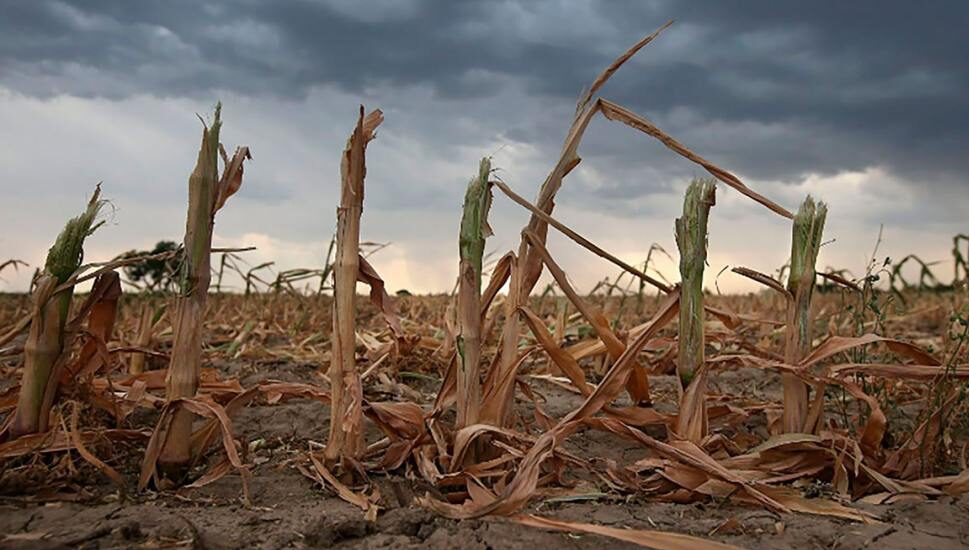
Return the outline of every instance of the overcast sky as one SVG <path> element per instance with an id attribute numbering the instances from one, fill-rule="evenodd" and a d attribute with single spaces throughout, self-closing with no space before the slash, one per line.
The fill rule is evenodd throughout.
<path id="1" fill-rule="evenodd" d="M 254 152 L 243 187 L 216 219 L 215 245 L 255 245 L 248 262 L 276 261 L 280 267 L 317 267 L 334 228 L 339 181 L 339 156 L 360 104 L 383 110 L 386 118 L 369 150 L 363 239 L 392 243 L 372 259 L 392 290 L 448 291 L 456 274 L 457 231 L 464 189 L 482 156 L 491 155 L 502 179 L 530 199 L 557 158 L 580 92 L 616 55 L 670 18 L 677 22 L 636 56 L 602 89 L 602 95 L 645 116 L 700 154 L 739 175 L 751 187 L 793 210 L 808 192 L 831 205 L 820 264 L 861 272 L 884 223 L 880 256 L 900 257 L 912 252 L 939 263 L 940 276 L 951 277 L 951 235 L 969 230 L 969 1 L 918 3 L 903 0 L 802 2 L 708 0 L 566 1 L 339 0 L 138 2 L 129 0 L 4 2 L 0 19 L 0 259 L 19 258 L 32 264 L 30 271 L 0 273 L 0 290 L 21 290 L 65 220 L 79 212 L 97 181 L 113 204 L 108 224 L 89 240 L 86 261 L 104 260 L 130 248 L 149 248 L 160 239 L 182 240 L 189 176 L 201 136 L 196 112 L 208 118 L 216 101 L 223 100 L 223 140 L 228 148 L 245 143 Z M 646 136 L 601 118 L 592 124 L 580 151 L 583 163 L 564 183 L 555 216 L 627 261 L 640 263 L 654 241 L 676 256 L 672 230 L 688 180 L 704 172 Z M 784 264 L 790 245 L 790 223 L 722 185 L 710 224 L 709 285 L 724 267 L 742 265 L 769 272 Z M 555 236 L 550 246 L 581 290 L 616 269 Z M 515 246 L 527 213 L 497 196 L 488 249 L 500 254 Z M 747 282 L 725 272 L 716 282 L 724 292 L 750 288 Z M 675 263 L 664 259 L 656 267 L 675 280 Z"/>

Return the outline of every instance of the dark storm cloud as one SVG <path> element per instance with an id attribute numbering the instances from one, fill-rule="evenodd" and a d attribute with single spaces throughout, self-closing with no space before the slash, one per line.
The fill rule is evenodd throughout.
<path id="1" fill-rule="evenodd" d="M 478 103 L 496 95 L 495 77 L 513 80 L 529 94 L 555 101 L 571 101 L 600 67 L 637 38 L 673 17 L 679 23 L 620 73 L 604 94 L 649 116 L 711 158 L 753 177 L 793 180 L 808 172 L 831 173 L 881 164 L 908 178 L 961 186 L 969 137 L 965 122 L 969 113 L 968 2 L 957 1 L 922 4 L 902 0 L 858 2 L 695 1 L 609 2 L 503 2 L 435 0 L 295 2 L 101 1 L 77 2 L 9 2 L 0 18 L 0 85 L 31 95 L 67 94 L 114 97 L 143 93 L 164 96 L 201 95 L 217 91 L 299 98 L 318 85 L 362 94 L 372 86 L 427 86 L 439 97 L 465 103 L 469 117 L 481 112 Z M 656 189 L 630 175 L 642 169 L 659 179 L 693 174 L 696 169 L 622 131 L 587 144 L 586 157 L 623 163 L 620 180 L 599 190 L 602 199 Z M 530 124 L 508 116 L 505 136 L 554 149 L 562 131 L 536 113 Z M 448 143 L 454 136 L 435 136 Z"/>
<path id="2" fill-rule="evenodd" d="M 860 163 L 884 163 L 913 178 L 966 171 L 965 152 L 969 139 L 964 125 L 969 112 L 969 62 L 966 57 L 969 3 L 854 2 L 814 3 L 716 1 L 680 4 L 679 22 L 702 29 L 693 48 L 683 51 L 684 61 L 672 60 L 637 74 L 617 91 L 621 100 L 645 110 L 661 110 L 686 105 L 708 119 L 740 120 L 797 125 L 807 134 L 790 149 L 778 143 L 758 154 L 744 146 L 742 137 L 732 144 L 722 141 L 719 148 L 767 177 L 784 177 L 798 168 L 832 170 L 857 168 Z"/>
<path id="3" fill-rule="evenodd" d="M 370 84 L 427 84 L 446 97 L 472 97 L 489 94 L 487 84 L 468 77 L 478 71 L 561 79 L 586 63 L 576 64 L 574 48 L 530 41 L 528 37 L 503 35 L 488 2 L 402 1 L 398 5 L 413 5 L 414 10 L 386 9 L 386 13 L 358 14 L 351 10 L 334 8 L 342 2 L 183 2 L 147 3 L 116 1 L 22 3 L 11 8 L 0 22 L 0 57 L 4 64 L 31 65 L 38 71 L 62 71 L 72 64 L 122 74 L 148 67 L 161 69 L 156 76 L 146 75 L 139 91 L 163 95 L 224 88 L 245 92 L 303 95 L 311 86 L 329 84 L 354 92 Z M 80 90 L 93 95 L 118 95 L 118 89 Z M 23 91 L 39 94 L 77 91 L 39 88 Z M 579 52 L 579 61 L 596 57 Z"/>

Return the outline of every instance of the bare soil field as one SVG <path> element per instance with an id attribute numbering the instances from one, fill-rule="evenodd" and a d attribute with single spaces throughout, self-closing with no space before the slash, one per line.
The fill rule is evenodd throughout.
<path id="1" fill-rule="evenodd" d="M 519 514 L 494 513 L 475 519 L 450 519 L 414 501 L 425 494 L 445 501 L 454 488 L 429 482 L 412 459 L 391 470 L 369 464 L 367 482 L 353 489 L 377 497 L 375 518 L 338 496 L 333 486 L 307 475 L 307 455 L 323 448 L 330 425 L 329 406 L 323 400 L 297 397 L 252 403 L 232 413 L 233 439 L 251 473 L 248 502 L 244 502 L 242 478 L 233 471 L 200 488 L 155 486 L 135 491 L 148 435 L 159 418 L 160 400 L 138 400 L 121 419 L 69 390 L 58 413 L 63 430 L 71 431 L 72 407 L 81 407 L 80 429 L 92 433 L 87 448 L 123 477 L 126 493 L 74 449 L 42 442 L 15 457 L 9 442 L 0 446 L 5 455 L 0 472 L 0 546 L 7 548 L 342 548 L 417 547 L 519 548 L 549 543 L 570 548 L 637 547 L 635 543 L 578 531 L 563 533 L 518 523 Z M 668 469 L 663 489 L 634 491 L 628 478 L 649 479 L 664 470 L 656 450 L 591 424 L 562 440 L 560 448 L 569 461 L 538 485 L 520 513 L 618 529 L 681 533 L 746 548 L 963 548 L 969 539 L 969 499 L 957 493 L 904 490 L 874 500 L 866 498 L 886 491 L 852 470 L 849 485 L 838 485 L 836 460 L 818 462 L 818 467 L 787 468 L 793 475 L 775 484 L 785 487 L 803 510 L 780 513 L 732 492 L 720 496 L 681 490 L 690 484 Z M 282 296 L 214 296 L 206 329 L 205 375 L 215 401 L 227 404 L 244 389 L 287 382 L 326 389 L 330 299 Z M 370 305 L 361 306 L 359 350 L 367 402 L 409 402 L 431 412 L 448 366 L 437 349 L 443 342 L 446 298 L 402 297 L 398 304 L 402 323 L 423 339 L 393 359 L 371 358 L 387 335 L 378 312 Z M 724 464 L 772 437 L 770 425 L 783 393 L 776 371 L 726 362 L 712 374 L 708 396 L 728 413 L 712 415 L 706 449 Z M 538 352 L 520 370 L 516 430 L 533 438 L 547 425 L 581 407 L 585 398 Z M 897 302 L 880 321 L 888 334 L 901 334 L 929 349 L 942 350 L 952 294 L 910 295 L 904 310 Z M 901 447 L 918 418 L 919 393 L 928 394 L 931 383 L 895 384 L 883 398 L 890 420 L 882 448 Z M 122 351 L 138 332 L 136 313 L 146 307 L 162 309 L 167 301 L 134 297 L 122 303 L 117 342 L 110 346 L 117 369 L 105 377 L 118 383 L 114 395 L 130 399 L 131 376 L 122 372 L 133 354 Z M 660 340 L 640 354 L 652 372 L 653 411 L 676 415 L 678 378 L 671 371 L 670 344 Z M 735 331 L 718 343 L 719 322 L 710 323 L 708 349 L 714 357 L 756 344 L 768 347 L 778 336 L 772 323 L 749 323 L 753 328 Z M 589 297 L 624 328 L 651 316 L 659 298 L 626 299 Z M 964 435 L 955 414 L 933 467 L 923 478 L 957 475 Z M 857 401 L 849 400 L 829 399 L 827 429 L 854 436 L 866 422 Z M 818 298 L 818 318 L 835 331 L 854 322 L 841 306 L 845 296 L 835 292 Z M 717 305 L 748 318 L 773 306 L 769 295 L 710 298 Z M 146 374 L 164 367 L 172 335 L 161 320 L 156 327 Z M 566 350 L 592 342 L 582 318 L 566 314 L 562 332 Z M 225 461 L 221 446 L 213 443 L 184 481 L 197 481 Z M 566 301 L 551 294 L 531 305 L 552 326 Z M 591 383 L 600 383 L 609 364 L 600 354 L 580 359 Z M 20 360 L 16 354 L 4 356 L 4 389 L 15 388 Z M 2 309 L 9 320 L 26 306 L 24 297 L 6 297 Z M 663 422 L 650 422 L 642 430 L 659 441 L 670 439 Z M 372 447 L 384 435 L 375 423 L 365 423 L 366 440 Z M 612 402 L 617 409 L 632 405 L 625 393 Z M 141 436 L 113 437 L 108 430 L 126 430 Z M 877 363 L 885 354 L 872 345 L 870 361 Z M 512 467 L 501 474 L 510 480 L 516 473 Z M 453 423 L 453 409 L 440 418 Z M 486 361 L 496 352 L 491 341 Z M 101 386 L 92 378 L 89 389 Z"/>

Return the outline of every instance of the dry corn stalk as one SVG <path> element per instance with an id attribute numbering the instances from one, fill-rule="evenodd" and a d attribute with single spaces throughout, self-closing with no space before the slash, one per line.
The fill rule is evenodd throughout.
<path id="1" fill-rule="evenodd" d="M 62 355 L 65 342 L 65 333 L 73 292 L 73 285 L 61 290 L 56 290 L 73 275 L 82 262 L 84 240 L 102 224 L 94 222 L 105 202 L 99 199 L 100 189 L 98 185 L 83 214 L 68 221 L 48 253 L 44 269 L 37 278 L 33 296 L 33 315 L 27 340 L 24 346 L 24 369 L 20 393 L 9 431 L 13 437 L 47 431 L 49 412 L 59 376 L 56 370 L 63 360 Z"/>
<path id="2" fill-rule="evenodd" d="M 156 325 L 164 313 L 164 308 L 154 309 L 150 301 L 145 301 L 142 307 L 135 339 L 135 346 L 143 350 L 149 348 L 151 345 L 154 329 Z M 147 356 L 143 351 L 136 351 L 131 354 L 131 358 L 128 370 L 130 374 L 139 374 L 144 372 Z"/>
<path id="3" fill-rule="evenodd" d="M 362 389 L 355 356 L 355 290 L 359 272 L 360 224 L 364 198 L 364 183 L 366 170 L 365 155 L 366 146 L 375 136 L 375 131 L 383 119 L 382 111 L 374 110 L 364 118 L 364 109 L 361 105 L 356 126 L 347 143 L 341 162 L 341 203 L 337 210 L 336 257 L 333 273 L 334 289 L 332 348 L 329 372 L 331 387 L 331 410 L 329 436 L 324 452 L 326 462 L 332 464 L 346 456 L 355 458 L 363 451 L 362 414 Z"/>
<path id="4" fill-rule="evenodd" d="M 226 166 L 221 178 L 217 167 L 220 153 L 221 106 L 221 102 L 216 106 L 212 126 L 203 126 L 202 138 L 196 166 L 189 178 L 189 203 L 180 276 L 180 290 L 176 300 L 173 321 L 173 342 L 169 367 L 166 379 L 166 397 L 169 402 L 196 396 L 202 356 L 202 331 L 208 290 L 210 283 L 211 245 L 215 214 L 239 188 L 242 180 L 244 159 L 251 158 L 247 147 L 239 147 L 230 161 L 221 150 Z M 178 406 L 173 408 L 171 423 L 157 459 L 158 465 L 166 475 L 179 478 L 191 460 L 190 438 L 195 415 L 188 409 Z"/>
<path id="5" fill-rule="evenodd" d="M 460 262 L 459 269 L 458 316 L 460 327 L 456 342 L 459 359 L 457 375 L 457 429 L 478 423 L 481 391 L 479 373 L 481 353 L 481 290 L 482 262 L 486 239 L 491 233 L 487 218 L 492 198 L 488 181 L 491 169 L 490 158 L 481 159 L 478 176 L 469 183 L 466 193 L 460 230 L 459 243 Z"/>
<path id="6" fill-rule="evenodd" d="M 119 300 L 122 294 L 120 275 L 115 271 L 111 270 L 103 273 L 96 278 L 88 301 L 92 304 L 87 314 L 87 328 L 88 338 L 71 368 L 65 369 L 61 382 L 66 383 L 76 376 L 91 376 L 101 368 L 107 366 L 108 355 L 106 345 L 111 338 L 117 317 Z"/>
<path id="7" fill-rule="evenodd" d="M 538 251 L 543 262 L 566 297 L 576 308 L 589 324 L 595 333 L 605 346 L 608 355 L 614 362 L 625 352 L 626 346 L 610 328 L 607 320 L 599 308 L 592 306 L 582 299 L 570 284 L 564 271 L 554 260 L 539 238 L 533 233 L 526 231 L 524 235 L 534 250 Z M 637 405 L 645 405 L 649 403 L 649 387 L 645 369 L 633 357 L 631 373 L 627 387 L 631 397 Z"/>
<path id="8" fill-rule="evenodd" d="M 816 203 L 809 195 L 802 204 L 793 221 L 791 262 L 787 288 L 791 298 L 788 309 L 785 344 L 785 361 L 794 366 L 811 351 L 812 342 L 811 300 L 815 283 L 815 267 L 828 207 L 822 202 Z M 792 373 L 784 373 L 782 377 L 783 389 L 783 431 L 788 432 L 813 431 L 813 427 L 804 425 L 808 415 L 808 386 Z"/>
<path id="9" fill-rule="evenodd" d="M 671 25 L 671 20 L 651 34 L 643 38 L 614 60 L 594 81 L 586 93 L 580 98 L 572 124 L 566 136 L 559 159 L 543 183 L 535 205 L 546 214 L 551 214 L 554 207 L 554 200 L 563 180 L 581 161 L 577 151 L 583 135 L 594 116 L 601 110 L 601 100 L 593 99 L 601 88 L 622 65 Z M 502 331 L 498 379 L 512 379 L 515 367 L 518 362 L 519 309 L 527 303 L 528 296 L 541 275 L 543 264 L 538 251 L 531 247 L 527 239 L 523 237 L 519 247 L 517 266 L 513 271 L 504 308 L 505 319 Z M 506 426 L 511 418 L 511 407 L 514 397 L 512 384 L 500 398 L 502 402 L 497 408 L 500 417 L 486 420 Z M 534 213 L 523 231 L 533 233 L 543 244 L 547 237 L 548 223 Z M 648 386 L 644 395 L 633 384 L 630 388 L 634 401 L 649 402 Z M 634 383 L 639 379 L 638 375 L 633 377 Z"/>
<path id="10" fill-rule="evenodd" d="M 715 179 L 694 179 L 687 188 L 682 217 L 677 219 L 675 226 L 676 240 L 680 255 L 679 267 L 682 287 L 679 308 L 678 364 L 677 369 L 681 388 L 683 388 L 677 425 L 677 435 L 698 444 L 707 432 L 707 419 L 705 403 L 706 379 L 706 368 L 704 358 L 704 336 L 703 275 L 707 252 L 707 223 L 710 209 L 715 203 Z"/>

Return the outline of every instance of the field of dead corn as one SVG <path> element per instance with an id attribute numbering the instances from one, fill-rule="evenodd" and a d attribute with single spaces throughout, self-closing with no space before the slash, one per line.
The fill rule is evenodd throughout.
<path id="1" fill-rule="evenodd" d="M 913 254 L 897 262 L 873 258 L 865 274 L 816 266 L 828 212 L 821 196 L 789 212 L 633 112 L 597 94 L 622 64 L 662 32 L 665 26 L 633 46 L 600 74 L 581 98 L 560 155 L 534 203 L 518 195 L 482 160 L 468 185 L 460 227 L 454 227 L 459 277 L 450 296 L 391 296 L 367 258 L 375 247 L 360 240 L 367 146 L 384 120 L 381 112 L 361 109 L 342 156 L 336 230 L 324 267 L 272 273 L 270 264 L 240 268 L 242 251 L 211 248 L 216 213 L 242 188 L 247 146 L 229 156 L 220 142 L 221 107 L 203 129 L 198 158 L 188 182 L 188 213 L 183 244 L 83 265 L 83 243 L 98 227 L 103 201 L 98 188 L 82 213 L 67 223 L 36 272 L 29 293 L 0 296 L 0 548 L 513 548 L 540 545 L 674 549 L 783 548 L 960 548 L 969 543 L 968 399 L 969 300 L 963 234 L 953 238 L 954 283 L 942 286 L 929 265 Z M 678 248 L 679 282 L 667 282 L 645 263 L 630 266 L 554 217 L 555 195 L 576 164 L 583 131 L 598 114 L 639 130 L 711 174 L 689 184 L 681 212 L 669 213 Z M 716 214 L 716 193 L 740 193 L 765 207 L 763 213 L 791 220 L 790 262 L 773 275 L 738 267 L 723 276 L 750 278 L 764 287 L 758 294 L 728 296 L 703 290 L 708 217 Z M 552 229 L 618 270 L 589 292 L 576 289 L 545 243 Z M 491 200 L 510 200 L 531 212 L 517 251 L 485 256 Z M 228 271 L 244 279 L 245 293 L 220 292 Z M 905 280 L 905 265 L 920 268 L 918 284 Z M 11 259 L 0 270 L 32 268 Z M 369 288 L 369 296 L 356 294 L 358 282 Z M 543 272 L 554 282 L 537 289 Z"/>

